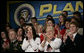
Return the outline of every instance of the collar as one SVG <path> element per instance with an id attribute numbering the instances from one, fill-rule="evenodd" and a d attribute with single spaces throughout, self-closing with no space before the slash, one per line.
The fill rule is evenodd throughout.
<path id="1" fill-rule="evenodd" d="M 77 33 L 77 32 L 73 34 L 73 38 L 75 38 L 75 37 Z"/>
<path id="2" fill-rule="evenodd" d="M 38 33 L 39 37 L 42 33 Z"/>
<path id="3" fill-rule="evenodd" d="M 11 41 L 13 44 L 16 40 L 17 39 Z"/>

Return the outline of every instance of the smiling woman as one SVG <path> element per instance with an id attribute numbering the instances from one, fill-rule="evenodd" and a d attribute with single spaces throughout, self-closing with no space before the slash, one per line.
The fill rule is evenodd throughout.
<path id="1" fill-rule="evenodd" d="M 38 35 L 37 35 L 35 30 L 32 24 L 28 24 L 27 27 L 28 25 L 27 29 L 26 38 L 24 38 L 22 45 L 22 49 L 26 52 L 38 52 L 38 47 L 40 43 L 40 39 Z"/>
<path id="2" fill-rule="evenodd" d="M 62 40 L 60 38 L 56 38 L 54 37 L 55 31 L 53 27 L 54 26 L 47 26 L 46 30 L 46 34 L 44 35 L 44 39 L 40 45 L 39 44 L 39 49 L 40 51 L 49 52 L 60 52 L 59 48 L 60 48 Z"/>

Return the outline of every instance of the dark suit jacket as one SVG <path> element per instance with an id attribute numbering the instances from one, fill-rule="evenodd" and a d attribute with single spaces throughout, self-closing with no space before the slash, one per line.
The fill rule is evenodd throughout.
<path id="1" fill-rule="evenodd" d="M 63 52 L 82 52 L 83 50 L 83 36 L 78 34 L 79 33 L 77 33 L 73 42 L 72 41 L 68 35 L 68 38 L 67 38 L 65 43 L 62 43 L 61 48 L 60 46 L 60 51 Z"/>

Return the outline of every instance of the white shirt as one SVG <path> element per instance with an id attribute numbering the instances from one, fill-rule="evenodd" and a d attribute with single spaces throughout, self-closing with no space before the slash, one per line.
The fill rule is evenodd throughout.
<path id="1" fill-rule="evenodd" d="M 42 33 L 38 33 L 39 37 Z"/>
<path id="2" fill-rule="evenodd" d="M 49 52 L 60 52 L 59 48 L 60 48 L 62 41 L 61 39 L 57 38 L 55 38 L 55 40 L 50 42 L 49 44 L 47 40 L 44 47 L 44 49 L 41 45 L 40 43 L 39 48 L 40 51 Z M 47 48 L 48 44 L 51 46 L 52 50 L 51 51 L 47 51 Z M 43 40 L 42 43 L 44 42 Z"/>
<path id="3" fill-rule="evenodd" d="M 75 38 L 75 37 L 77 33 L 77 32 L 73 34 L 73 38 Z"/>
<path id="4" fill-rule="evenodd" d="M 40 38 L 36 38 L 35 40 L 31 39 L 29 43 L 28 40 L 27 41 L 25 37 L 22 44 L 22 49 L 26 51 L 24 52 L 38 52 L 38 47 L 40 43 Z"/>

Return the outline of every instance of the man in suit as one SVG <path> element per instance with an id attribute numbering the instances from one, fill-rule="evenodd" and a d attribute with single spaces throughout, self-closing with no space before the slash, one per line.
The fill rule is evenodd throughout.
<path id="1" fill-rule="evenodd" d="M 81 35 L 77 33 L 78 29 L 78 23 L 76 22 L 71 22 L 70 25 L 70 32 L 67 33 L 65 41 L 64 40 L 60 48 L 61 53 L 62 52 L 82 52 L 83 50 L 83 39 L 82 35 Z"/>

